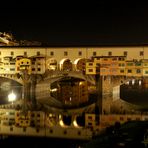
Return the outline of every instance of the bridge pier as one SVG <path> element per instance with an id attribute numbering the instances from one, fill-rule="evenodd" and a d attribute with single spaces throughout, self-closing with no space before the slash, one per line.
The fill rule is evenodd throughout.
<path id="1" fill-rule="evenodd" d="M 123 80 L 124 78 L 119 76 L 119 77 L 114 80 L 114 77 L 112 76 L 104 76 L 96 75 L 96 86 L 98 94 L 98 97 L 96 105 L 98 106 L 99 110 L 99 114 L 110 114 L 112 112 L 113 108 L 112 109 L 114 101 L 118 100 L 119 98 L 120 100 L 120 86 L 121 82 L 125 81 Z"/>
<path id="2" fill-rule="evenodd" d="M 36 88 L 37 80 L 35 76 L 31 77 L 31 80 L 30 85 L 31 83 L 30 90 L 30 97 L 32 105 L 32 108 L 35 109 L 36 107 L 36 91 L 35 93 Z"/>
<path id="3" fill-rule="evenodd" d="M 96 75 L 96 84 L 98 96 L 97 102 L 96 106 L 97 105 L 99 109 L 99 114 L 109 114 L 110 112 L 111 105 L 113 98 L 113 94 L 112 96 L 113 89 L 111 81 L 111 76 L 104 76 Z"/>

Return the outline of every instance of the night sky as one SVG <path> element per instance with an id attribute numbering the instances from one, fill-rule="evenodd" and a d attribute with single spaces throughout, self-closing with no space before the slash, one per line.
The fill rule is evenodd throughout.
<path id="1" fill-rule="evenodd" d="M 14 0 L 13 2 L 6 1 L 1 8 L 0 32 L 12 32 L 12 33 L 18 41 L 22 39 L 44 42 L 42 43 L 47 43 L 50 45 L 89 45 L 124 44 L 148 44 L 148 11 L 147 4 L 142 3 L 138 2 L 132 3 L 115 3 L 104 1 L 106 0 L 92 3 L 88 2 L 82 3 L 75 2 L 65 3 L 56 1 L 48 4 L 48 3 L 41 0 L 37 2 L 21 1 L 19 2 Z"/>

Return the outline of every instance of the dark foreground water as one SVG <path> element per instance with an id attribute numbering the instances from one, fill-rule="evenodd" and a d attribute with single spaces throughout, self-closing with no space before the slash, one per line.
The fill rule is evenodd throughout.
<path id="1" fill-rule="evenodd" d="M 34 137 L 16 137 L 12 136 L 14 137 L 1 138 L 0 142 L 0 146 L 2 146 L 9 147 L 9 146 L 17 148 L 25 147 L 27 148 L 29 147 L 36 148 L 34 147 L 39 148 L 47 147 L 54 148 L 81 148 L 83 144 L 87 143 L 88 141 L 75 140 L 67 139 L 48 138 Z"/>

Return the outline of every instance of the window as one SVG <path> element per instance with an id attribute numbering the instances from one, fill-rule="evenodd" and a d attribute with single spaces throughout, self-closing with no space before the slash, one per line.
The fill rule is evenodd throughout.
<path id="1" fill-rule="evenodd" d="M 130 69 L 128 69 L 128 73 L 132 73 L 132 70 Z"/>
<path id="2" fill-rule="evenodd" d="M 136 73 L 141 73 L 141 71 L 142 70 L 138 69 L 137 68 Z"/>
<path id="3" fill-rule="evenodd" d="M 37 117 L 40 117 L 40 114 L 37 114 Z"/>
<path id="4" fill-rule="evenodd" d="M 39 131 L 38 127 L 36 130 L 37 134 Z"/>
<path id="5" fill-rule="evenodd" d="M 92 116 L 88 116 L 88 119 L 91 120 L 92 120 Z"/>
<path id="6" fill-rule="evenodd" d="M 40 51 L 37 51 L 37 56 L 41 55 L 40 54 Z"/>
<path id="7" fill-rule="evenodd" d="M 64 53 L 64 56 L 68 56 L 68 52 L 66 50 Z"/>
<path id="8" fill-rule="evenodd" d="M 123 121 L 125 119 L 122 117 L 120 117 L 120 121 Z"/>
<path id="9" fill-rule="evenodd" d="M 15 63 L 10 63 L 10 65 L 15 65 Z"/>
<path id="10" fill-rule="evenodd" d="M 32 68 L 32 71 L 35 71 L 35 68 Z"/>
<path id="11" fill-rule="evenodd" d="M 24 127 L 23 130 L 23 132 L 26 132 L 26 127 Z"/>
<path id="12" fill-rule="evenodd" d="M 140 56 L 143 56 L 144 54 L 144 52 L 142 51 L 140 51 Z"/>
<path id="13" fill-rule="evenodd" d="M 119 57 L 119 61 L 124 61 L 125 60 L 124 57 Z"/>
<path id="14" fill-rule="evenodd" d="M 108 59 L 106 58 L 102 59 L 105 61 L 108 61 Z"/>
<path id="15" fill-rule="evenodd" d="M 89 66 L 93 66 L 93 63 L 89 63 Z"/>
<path id="16" fill-rule="evenodd" d="M 96 56 L 97 55 L 95 51 L 93 52 L 93 56 Z"/>
<path id="17" fill-rule="evenodd" d="M 27 52 L 24 52 L 24 56 L 27 56 Z"/>
<path id="18" fill-rule="evenodd" d="M 115 58 L 112 58 L 112 61 L 117 61 L 117 58 L 113 57 Z"/>
<path id="19" fill-rule="evenodd" d="M 64 130 L 64 134 L 67 134 L 67 132 L 68 131 Z"/>
<path id="20" fill-rule="evenodd" d="M 82 56 L 82 51 L 79 51 L 78 55 L 79 53 L 79 56 Z"/>
<path id="21" fill-rule="evenodd" d="M 112 56 L 112 52 L 110 50 L 108 53 L 108 56 Z"/>
<path id="22" fill-rule="evenodd" d="M 53 56 L 54 54 L 53 50 L 52 52 L 51 50 L 50 55 Z"/>
<path id="23" fill-rule="evenodd" d="M 120 70 L 120 73 L 124 73 L 124 70 Z"/>
<path id="24" fill-rule="evenodd" d="M 78 135 L 80 136 L 81 135 L 81 131 L 78 131 Z"/>
<path id="25" fill-rule="evenodd" d="M 53 133 L 53 130 L 51 129 L 48 131 L 51 133 Z"/>
<path id="26" fill-rule="evenodd" d="M 127 63 L 127 66 L 133 66 L 133 63 Z"/>
<path id="27" fill-rule="evenodd" d="M 0 54 L 1 56 L 1 52 L 0 50 Z"/>
<path id="28" fill-rule="evenodd" d="M 10 131 L 13 131 L 13 127 L 10 127 Z"/>
<path id="29" fill-rule="evenodd" d="M 89 72 L 93 72 L 93 69 L 89 69 Z"/>
<path id="30" fill-rule="evenodd" d="M 124 56 L 127 56 L 128 52 L 127 54 L 127 51 L 124 51 Z"/>
<path id="31" fill-rule="evenodd" d="M 15 71 L 15 68 L 10 68 L 10 71 Z"/>
<path id="32" fill-rule="evenodd" d="M 41 71 L 41 68 L 38 68 L 38 71 Z"/>
<path id="33" fill-rule="evenodd" d="M 12 50 L 10 54 L 13 56 L 14 54 L 14 52 Z"/>
<path id="34" fill-rule="evenodd" d="M 135 66 L 141 66 L 141 62 L 137 62 L 136 61 Z"/>
<path id="35" fill-rule="evenodd" d="M 88 125 L 91 126 L 92 126 L 92 123 L 89 122 Z"/>

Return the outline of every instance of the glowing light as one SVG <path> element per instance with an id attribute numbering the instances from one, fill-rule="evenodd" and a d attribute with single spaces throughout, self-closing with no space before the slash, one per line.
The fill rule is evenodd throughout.
<path id="1" fill-rule="evenodd" d="M 50 89 L 51 92 L 55 92 L 59 89 L 55 88 L 54 89 Z"/>
<path id="2" fill-rule="evenodd" d="M 64 127 L 65 125 L 62 119 L 62 115 L 59 115 L 59 122 L 60 126 Z"/>
<path id="3" fill-rule="evenodd" d="M 73 124 L 75 127 L 79 127 L 76 120 L 75 121 L 74 119 Z"/>
<path id="4" fill-rule="evenodd" d="M 129 85 L 129 81 L 125 83 L 127 84 L 128 85 Z"/>
<path id="5" fill-rule="evenodd" d="M 139 81 L 139 85 L 141 86 L 141 82 L 142 83 L 140 79 Z"/>
<path id="6" fill-rule="evenodd" d="M 84 82 L 80 82 L 79 85 L 82 85 L 83 83 Z"/>
<path id="7" fill-rule="evenodd" d="M 8 96 L 8 101 L 14 103 L 12 102 L 16 100 L 16 96 L 13 92 L 12 90 L 12 94 L 11 92 Z"/>
<path id="8" fill-rule="evenodd" d="M 134 85 L 135 84 L 135 80 L 133 79 L 132 81 L 132 85 Z"/>

